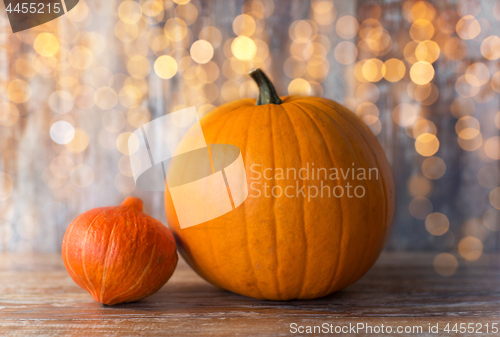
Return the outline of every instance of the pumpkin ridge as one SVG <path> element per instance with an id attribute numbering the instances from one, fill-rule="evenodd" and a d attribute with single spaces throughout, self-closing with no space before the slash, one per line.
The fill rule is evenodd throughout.
<path id="1" fill-rule="evenodd" d="M 214 137 L 213 139 L 216 145 L 221 134 L 228 124 L 231 119 L 235 118 L 238 114 L 237 112 L 239 109 L 241 114 L 242 107 L 238 107 L 238 108 L 232 111 L 232 113 L 228 113 L 229 116 L 224 123 L 220 128 L 217 133 Z M 212 254 L 212 258 L 216 263 L 219 268 L 217 269 L 220 269 L 220 264 L 218 260 L 217 262 L 217 254 L 215 254 L 214 247 L 212 243 L 212 239 L 211 234 L 214 231 L 211 231 L 209 226 L 205 226 L 206 233 L 210 247 L 210 250 Z M 224 273 L 220 273 L 221 276 L 222 274 L 222 279 L 224 279 L 226 284 L 230 284 L 233 282 L 228 282 L 228 280 Z M 234 131 L 234 128 L 230 129 Z M 215 276 L 211 276 L 212 279 Z"/>
<path id="2" fill-rule="evenodd" d="M 108 244 L 106 248 L 106 251 L 104 263 L 104 268 L 103 275 L 101 281 L 101 288 L 100 301 L 102 302 L 104 299 L 105 284 L 106 282 L 108 268 L 108 264 L 110 256 L 110 251 L 113 251 L 110 248 L 111 244 L 113 247 L 111 248 L 114 248 L 114 240 L 113 242 L 114 237 L 114 233 L 116 226 L 116 222 L 115 222 L 112 229 L 111 234 L 110 233 Z"/>
<path id="3" fill-rule="evenodd" d="M 277 293 L 281 300 L 281 293 L 282 295 L 281 289 L 279 273 L 280 273 L 280 267 L 278 253 L 278 228 L 277 224 L 278 220 L 276 216 L 276 198 L 272 198 L 273 205 L 272 206 L 273 221 L 274 225 L 275 252 L 274 252 L 276 263 L 276 277 Z M 275 144 L 274 139 L 275 141 L 273 126 L 274 125 L 273 120 L 273 112 L 270 104 L 266 104 L 268 109 L 270 125 L 270 131 L 272 155 L 273 161 L 272 166 L 276 167 Z M 275 176 L 273 174 L 273 187 L 276 186 Z"/>
<path id="4" fill-rule="evenodd" d="M 160 235 L 156 235 L 156 242 L 155 246 L 161 246 L 162 242 L 161 241 L 161 237 Z M 177 253 L 176 255 L 174 251 L 174 253 L 175 263 L 171 264 L 173 265 L 173 269 L 172 274 L 175 269 L 177 265 L 178 261 Z M 161 265 L 161 269 L 155 271 L 159 274 L 163 274 L 163 272 L 166 266 L 163 262 Z M 160 233 L 163 229 L 162 228 L 158 228 L 158 224 L 156 224 L 155 231 Z M 147 220 L 150 221 L 150 217 L 146 214 L 143 215 L 145 215 Z M 169 258 L 169 254 L 165 254 L 165 259 Z M 161 249 L 159 253 L 160 253 L 159 257 L 161 257 Z M 166 282 L 159 288 L 160 290 Z M 152 294 L 156 291 L 152 291 L 151 294 Z M 151 218 L 155 221 L 157 219 Z M 166 227 L 162 224 L 159 225 Z M 170 242 L 170 237 L 169 240 Z"/>
<path id="5" fill-rule="evenodd" d="M 303 234 L 304 232 L 305 250 L 306 254 L 304 254 L 305 256 L 304 268 L 303 269 L 301 284 L 301 288 L 299 292 L 298 297 L 300 297 L 302 292 L 303 287 L 305 283 L 306 274 L 307 268 L 307 246 L 308 248 L 307 234 L 305 226 L 302 227 L 304 227 Z M 295 136 L 297 144 L 297 146 L 299 149 L 299 160 L 301 164 L 302 162 L 302 157 L 301 150 L 300 141 L 297 135 L 296 129 L 293 123 L 289 113 L 285 107 L 285 105 L 281 105 L 285 114 L 290 122 L 291 127 L 292 125 L 293 132 Z M 302 217 L 304 224 L 306 223 L 305 214 L 305 209 L 304 202 L 305 204 L 305 200 L 304 197 L 301 204 L 302 206 Z M 304 182 L 302 182 L 302 185 L 304 185 Z"/>
<path id="6" fill-rule="evenodd" d="M 371 146 L 369 141 L 355 124 L 348 118 L 344 114 L 336 111 L 340 109 L 334 105 L 333 106 L 324 103 L 319 100 L 317 100 L 319 104 L 322 104 L 327 107 L 332 107 L 342 119 L 349 123 L 356 133 L 359 134 L 365 143 L 369 153 L 373 159 L 377 167 L 381 167 L 378 160 L 373 148 Z M 388 217 L 388 202 L 384 202 L 383 214 L 384 234 L 384 238 L 387 234 L 389 227 L 387 223 Z M 385 196 L 387 195 L 386 187 L 386 183 L 385 179 L 381 173 L 380 177 L 381 181 L 380 183 L 382 194 L 382 200 L 386 200 Z M 364 266 L 366 256 L 363 260 L 363 264 Z M 381 250 L 376 256 L 380 254 Z M 372 264 L 374 262 L 368 262 Z"/>
<path id="7" fill-rule="evenodd" d="M 154 259 L 154 256 L 156 252 L 156 245 L 153 245 L 153 247 L 150 259 L 147 266 L 144 269 L 141 275 L 138 279 L 136 283 L 129 288 L 129 289 L 110 299 L 109 303 L 110 303 L 117 298 L 135 290 L 135 289 L 140 283 L 147 273 L 151 267 L 152 263 Z"/>
<path id="8" fill-rule="evenodd" d="M 245 246 L 250 266 L 250 270 L 251 270 L 255 280 L 255 286 L 259 293 L 261 298 L 263 298 L 263 295 L 259 285 L 258 279 L 255 270 L 253 266 L 253 261 L 250 252 L 248 241 L 248 213 L 244 204 L 243 210 L 245 227 L 245 235 L 244 235 L 246 242 Z M 244 163 L 248 163 L 247 159 L 248 155 L 247 149 L 248 145 L 248 141 L 251 128 L 254 114 L 255 110 L 251 109 L 251 114 L 249 118 L 249 125 L 248 125 L 246 137 L 244 142 L 245 146 L 242 150 L 244 154 L 245 158 Z"/>
<path id="9" fill-rule="evenodd" d="M 362 149 L 355 146 L 357 143 L 353 141 L 347 132 L 345 132 L 340 123 L 322 109 L 320 110 L 326 118 L 332 121 L 336 128 L 343 136 L 350 148 L 354 158 L 353 159 L 359 164 L 357 165 L 361 165 L 357 149 L 362 151 Z M 368 228 L 368 238 L 367 240 L 368 244 L 365 249 L 365 252 L 371 251 L 369 249 L 370 242 L 373 236 L 372 228 L 373 222 L 373 217 L 369 217 L 370 225 Z M 353 276 L 356 276 L 360 270 L 362 270 L 363 265 L 367 255 L 366 253 L 363 256 L 363 262 L 357 265 L 357 269 Z M 349 281 L 339 285 L 341 289 L 353 283 L 355 281 Z M 313 108 L 318 108 L 314 104 L 310 104 L 306 102 L 301 103 Z M 319 125 L 315 119 L 315 123 L 320 131 Z M 328 110 L 329 106 L 328 105 L 324 105 Z M 350 279 L 358 279 L 353 277 Z M 370 209 L 369 214 L 372 213 Z M 335 113 L 339 114 L 336 110 Z M 364 186 L 367 187 L 367 185 Z"/>
<path id="10" fill-rule="evenodd" d="M 387 221 L 389 217 L 388 216 L 388 202 L 384 202 L 384 223 L 386 223 L 385 230 L 385 235 L 387 235 L 388 229 Z M 387 194 L 387 183 L 388 183 L 382 175 L 379 176 L 381 176 L 381 180 L 382 192 L 384 196 L 384 198 Z M 349 120 L 344 116 L 342 116 L 343 118 L 349 122 L 367 143 L 368 145 L 368 140 L 367 140 L 362 132 Z M 368 146 L 369 149 L 378 167 L 379 165 L 380 167 L 375 150 L 371 146 Z"/>
<path id="11" fill-rule="evenodd" d="M 183 255 L 186 254 L 185 261 L 194 269 L 195 269 L 196 263 L 195 259 L 191 258 L 189 258 L 189 253 L 183 253 L 185 254 L 180 253 Z M 182 180 L 186 171 L 185 168 L 188 162 L 184 161 L 182 162 L 183 168 L 179 171 L 181 175 L 181 180 Z M 179 248 L 183 246 L 182 241 L 182 235 L 178 235 L 177 233 L 173 235 L 179 237 L 179 241 L 178 246 Z M 208 229 L 207 232 L 206 236 L 208 239 Z M 175 208 L 174 207 L 173 212 L 175 212 Z M 185 230 L 189 230 L 191 229 L 187 229 Z M 208 142 L 207 145 L 209 146 Z M 209 242 L 209 240 L 206 241 Z M 209 114 L 211 113 L 210 111 Z M 186 250 L 187 252 L 187 247 Z"/>
<path id="12" fill-rule="evenodd" d="M 344 115 L 339 113 L 340 116 L 350 124 L 351 124 L 358 134 L 360 134 L 363 139 L 365 140 L 366 144 L 371 144 L 370 140 L 366 138 L 363 132 L 350 120 L 345 116 Z M 376 151 L 372 146 L 367 146 L 371 153 L 373 158 L 377 165 L 378 166 L 382 166 L 379 163 Z M 387 193 L 387 181 L 386 181 L 384 176 L 381 175 L 381 185 L 383 189 L 383 195 L 385 196 Z M 388 219 L 388 213 L 389 213 L 387 209 L 388 205 L 387 201 L 385 204 L 384 210 L 385 218 L 383 219 Z M 388 228 L 387 227 L 389 226 L 386 226 L 385 231 L 387 232 Z"/>
<path id="13" fill-rule="evenodd" d="M 369 254 L 367 254 L 371 249 L 371 245 L 373 238 L 373 229 L 374 225 L 373 221 L 374 217 L 370 216 L 369 218 L 370 224 L 368 227 L 368 244 L 365 248 L 365 252 L 363 255 L 362 263 L 358 264 L 356 272 L 353 275 L 352 279 L 357 279 L 359 278 L 353 277 L 358 275 L 360 271 L 362 271 L 366 261 L 366 259 Z M 358 144 L 352 140 L 349 135 L 340 128 L 340 124 L 331 116 L 327 113 L 323 113 L 327 116 L 326 117 L 332 120 L 332 121 L 348 141 L 350 147 L 358 164 L 361 165 L 361 163 L 358 155 L 358 151 L 355 150 L 355 144 Z M 324 104 L 323 105 L 321 101 L 317 101 L 317 106 L 321 107 L 322 105 L 328 109 L 329 105 Z M 349 124 L 358 135 L 359 133 L 358 131 L 350 121 Z M 368 144 L 364 144 L 370 154 L 371 154 Z M 370 204 L 370 192 L 367 195 L 369 199 L 367 204 Z M 362 140 L 366 143 L 365 138 L 361 137 Z M 361 148 L 356 145 L 358 150 L 362 150 Z M 344 283 L 348 284 L 353 283 L 350 281 Z M 304 103 L 310 106 L 316 106 L 310 104 Z M 341 115 L 343 117 L 341 113 L 337 113 L 337 115 Z M 370 215 L 372 212 L 370 208 Z M 374 159 L 374 162 L 378 165 Z"/>
<path id="14" fill-rule="evenodd" d="M 186 262 L 190 265 L 190 267 L 197 271 L 197 273 L 199 273 L 201 277 L 206 278 L 210 278 L 210 275 L 205 274 L 207 273 L 202 273 L 201 270 L 197 265 L 196 259 L 192 258 L 190 255 L 188 247 L 182 249 L 184 240 L 183 236 L 178 234 L 179 233 L 174 232 L 174 239 L 177 243 L 178 240 L 178 246 L 180 249 L 179 251 L 184 258 Z M 184 160 L 182 163 L 184 165 L 183 169 L 179 171 L 181 175 L 182 179 L 184 174 L 186 170 L 184 169 L 187 164 Z M 208 229 L 206 228 L 205 234 L 206 232 L 205 236 L 208 240 L 206 241 L 210 243 L 210 242 L 208 234 Z M 175 214 L 175 209 L 174 207 L 173 211 Z M 192 230 L 190 229 L 186 229 L 186 231 Z M 176 236 L 178 239 L 177 241 L 175 238 Z M 202 125 L 202 129 L 204 125 Z"/>
<path id="15" fill-rule="evenodd" d="M 335 281 L 337 278 L 337 274 L 340 268 L 342 257 L 344 237 L 345 232 L 343 227 L 344 219 L 344 204 L 341 197 L 339 198 L 340 206 L 340 242 L 340 247 L 337 260 L 336 268 L 332 278 L 330 282 L 330 287 L 325 295 L 332 292 L 332 288 L 336 285 Z M 290 102 L 295 106 L 304 112 L 305 115 L 310 119 L 312 123 L 323 139 L 323 141 L 326 145 L 328 150 L 328 156 L 333 166 L 333 167 L 337 167 L 336 162 L 332 155 L 333 151 L 329 146 L 327 141 L 323 133 L 316 122 L 309 114 L 301 105 L 294 102 Z M 336 181 L 337 186 L 340 186 L 340 181 Z M 345 134 L 341 132 L 342 136 L 346 139 Z M 335 125 L 337 129 L 339 129 L 338 125 Z"/>
<path id="16" fill-rule="evenodd" d="M 364 141 L 368 150 L 368 152 L 372 157 L 377 167 L 380 167 L 379 162 L 372 148 L 369 144 L 370 144 L 363 134 L 354 123 L 350 120 L 343 114 L 339 113 L 340 117 L 352 126 L 352 127 L 360 136 Z M 387 202 L 384 202 L 383 215 L 382 223 L 384 224 L 384 232 L 388 231 L 387 230 Z M 380 177 L 381 181 L 380 183 L 382 195 L 382 200 L 386 200 L 385 196 L 386 196 L 384 176 L 381 173 Z M 363 260 L 363 265 L 366 264 L 366 254 Z M 368 261 L 369 264 L 373 264 L 369 259 Z M 377 258 L 380 253 L 380 251 L 378 251 Z M 359 269 L 357 273 L 359 275 Z M 385 232 L 384 235 L 385 237 Z"/>
<path id="17" fill-rule="evenodd" d="M 385 237 L 388 230 L 387 219 L 387 206 L 388 208 L 387 202 L 384 202 L 383 212 L 383 216 L 384 232 L 384 237 Z M 382 200 L 386 200 L 386 188 L 384 178 L 380 174 L 381 184 Z M 372 149 L 368 146 L 370 154 L 372 155 L 377 165 L 379 168 L 379 164 L 377 159 Z M 356 132 L 362 135 L 362 133 L 354 126 Z M 379 254 L 376 254 L 377 258 L 380 254 L 381 250 L 384 247 L 382 246 L 378 253 Z M 373 262 L 368 260 L 369 265 L 375 263 Z M 363 264 L 365 264 L 367 260 L 363 259 Z M 353 125 L 349 120 L 348 122 L 352 125 Z M 366 143 L 366 139 L 362 136 L 365 141 Z"/>
<path id="18" fill-rule="evenodd" d="M 332 101 L 333 104 L 327 104 L 326 102 L 322 102 L 323 100 L 315 98 L 316 97 L 310 97 L 315 100 L 319 102 L 332 109 L 341 117 L 354 127 L 356 131 L 360 134 L 367 144 L 373 144 L 370 140 L 366 138 L 363 132 L 361 132 L 365 130 L 360 130 L 354 123 L 342 113 L 340 113 L 336 110 L 346 110 L 346 109 L 336 102 Z M 368 146 L 369 149 L 375 161 L 378 163 L 376 151 L 372 146 Z M 369 130 L 368 126 L 365 129 Z M 353 114 L 356 119 L 357 117 Z M 364 126 L 364 122 L 362 125 Z M 375 135 L 374 138 L 376 138 Z"/>
<path id="19" fill-rule="evenodd" d="M 87 239 L 90 229 L 92 226 L 96 221 L 103 213 L 104 212 L 99 212 L 93 220 L 89 225 L 85 233 L 84 239 L 83 241 L 84 243 L 81 249 L 81 261 L 84 273 L 87 279 L 90 288 L 92 285 L 93 291 L 91 294 L 95 299 L 96 297 L 96 291 L 95 284 L 92 284 L 88 275 L 88 274 L 85 261 L 85 247 L 88 240 Z"/>

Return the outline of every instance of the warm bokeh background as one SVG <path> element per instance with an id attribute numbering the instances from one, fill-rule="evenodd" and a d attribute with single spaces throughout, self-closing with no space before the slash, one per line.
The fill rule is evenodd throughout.
<path id="1" fill-rule="evenodd" d="M 434 269 L 442 275 L 452 275 L 458 264 L 464 264 L 477 273 L 488 266 L 488 254 L 500 250 L 500 168 L 500 107 L 500 5 L 496 0 L 428 1 L 356 1 L 250 0 L 246 1 L 198 0 L 81 1 L 78 6 L 64 17 L 30 30 L 12 35 L 2 2 L 0 9 L 0 244 L 1 250 L 19 252 L 58 251 L 66 226 L 80 213 L 93 207 L 118 204 L 130 194 L 144 198 L 148 213 L 165 222 L 162 193 L 136 191 L 131 172 L 127 142 L 130 132 L 164 113 L 195 105 L 201 116 L 223 103 L 244 97 L 256 97 L 256 87 L 245 73 L 256 67 L 262 68 L 271 76 L 280 94 L 319 95 L 339 101 L 357 113 L 378 136 L 392 165 L 397 187 L 397 211 L 388 248 L 395 250 L 435 250 Z"/>

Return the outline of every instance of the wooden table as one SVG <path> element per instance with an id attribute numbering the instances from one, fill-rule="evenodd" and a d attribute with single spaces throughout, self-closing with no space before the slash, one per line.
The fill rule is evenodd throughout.
<path id="1" fill-rule="evenodd" d="M 65 270 L 60 255 L 40 255 L 32 256 L 0 255 L 0 334 L 25 336 L 34 334 L 53 335 L 90 336 L 104 334 L 121 336 L 134 335 L 207 335 L 220 336 L 251 335 L 259 336 L 300 335 L 291 333 L 291 322 L 301 326 L 326 324 L 331 328 L 353 325 L 363 323 L 373 326 L 391 326 L 394 336 L 398 326 L 409 328 L 421 325 L 424 333 L 428 332 L 429 326 L 438 324 L 442 335 L 455 335 L 442 332 L 448 322 L 452 330 L 454 323 L 473 323 L 476 330 L 481 323 L 483 335 L 496 335 L 491 333 L 492 322 L 500 324 L 500 256 L 490 256 L 490 266 L 479 274 L 461 266 L 453 277 L 443 277 L 436 274 L 432 267 L 432 255 L 409 253 L 384 253 L 371 271 L 355 284 L 342 291 L 318 300 L 281 302 L 256 300 L 233 294 L 210 285 L 200 278 L 182 261 L 170 281 L 156 294 L 139 302 L 111 307 L 104 307 L 93 301 L 89 294 L 74 284 Z M 486 334 L 486 324 L 489 324 L 490 333 Z M 361 335 L 367 330 L 359 330 Z"/>

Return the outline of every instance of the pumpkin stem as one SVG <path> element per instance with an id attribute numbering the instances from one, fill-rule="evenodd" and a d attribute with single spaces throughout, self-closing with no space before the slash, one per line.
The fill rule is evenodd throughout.
<path id="1" fill-rule="evenodd" d="M 278 95 L 272 83 L 262 70 L 258 68 L 256 68 L 249 73 L 254 80 L 257 84 L 259 89 L 259 95 L 255 105 L 276 104 L 282 104 L 282 101 Z"/>
<path id="2" fill-rule="evenodd" d="M 133 197 L 128 197 L 122 202 L 121 206 L 130 207 L 138 211 L 142 211 L 143 209 L 143 202 L 141 199 Z"/>

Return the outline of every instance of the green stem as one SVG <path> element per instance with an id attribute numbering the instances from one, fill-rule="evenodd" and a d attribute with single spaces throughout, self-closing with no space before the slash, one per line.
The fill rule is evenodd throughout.
<path id="1" fill-rule="evenodd" d="M 254 80 L 257 84 L 259 89 L 259 95 L 255 105 L 276 104 L 281 104 L 282 102 L 275 89 L 272 83 L 269 79 L 261 69 L 258 68 L 253 70 L 249 74 Z"/>

